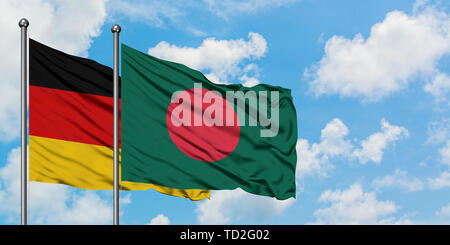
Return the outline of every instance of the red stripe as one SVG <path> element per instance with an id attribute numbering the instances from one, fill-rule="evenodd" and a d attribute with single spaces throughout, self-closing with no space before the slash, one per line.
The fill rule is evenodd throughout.
<path id="1" fill-rule="evenodd" d="M 109 97 L 89 94 L 35 86 L 29 86 L 29 131 L 30 135 L 97 145 L 113 147 L 113 98 Z"/>

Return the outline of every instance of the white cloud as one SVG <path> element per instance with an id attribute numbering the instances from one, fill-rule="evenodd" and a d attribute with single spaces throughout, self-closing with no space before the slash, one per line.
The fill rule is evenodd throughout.
<path id="1" fill-rule="evenodd" d="M 433 143 L 437 144 L 442 143 L 446 141 L 450 138 L 450 118 L 444 118 L 438 121 L 431 122 L 428 126 L 427 132 L 429 137 L 428 138 L 426 142 L 427 143 Z"/>
<path id="2" fill-rule="evenodd" d="M 262 11 L 278 7 L 285 6 L 292 3 L 300 1 L 298 0 L 248 0 L 244 1 L 236 0 L 203 0 L 208 6 L 209 10 L 218 16 L 224 19 L 229 20 L 231 16 L 235 16 L 239 14 L 251 14 Z"/>
<path id="3" fill-rule="evenodd" d="M 297 156 L 296 178 L 302 178 L 306 176 L 311 176 L 316 174 L 320 176 L 327 177 L 327 172 L 334 168 L 334 167 L 328 159 L 328 157 L 322 153 L 320 148 L 318 144 L 314 143 L 310 145 L 307 140 L 303 139 L 299 139 L 296 146 Z"/>
<path id="4" fill-rule="evenodd" d="M 349 131 L 345 124 L 339 119 L 335 118 L 327 124 L 325 128 L 321 132 L 321 137 L 320 147 L 321 151 L 326 155 L 331 156 L 344 155 L 348 153 L 351 149 L 353 147 L 350 141 L 344 138 L 348 135 Z"/>
<path id="5" fill-rule="evenodd" d="M 3 12 L 0 16 L 0 26 L 2 26 L 2 38 L 0 38 L 0 53 L 3 55 L 0 58 L 0 70 L 2 77 L 0 95 L 0 126 L 0 141 L 10 141 L 19 136 L 20 127 L 20 33 L 18 22 L 22 17 L 26 17 L 30 21 L 29 32 L 29 37 L 66 52 L 77 55 L 87 55 L 87 51 L 92 41 L 92 38 L 100 34 L 100 29 L 104 22 L 106 15 L 104 0 L 84 0 L 80 1 L 60 0 L 62 1 L 38 0 L 18 1 L 12 0 L 4 0 L 0 2 L 0 8 Z"/>
<path id="6" fill-rule="evenodd" d="M 327 176 L 328 171 L 334 168 L 334 167 L 329 160 L 330 157 L 341 156 L 347 155 L 353 147 L 349 141 L 344 138 L 348 135 L 348 129 L 340 119 L 336 118 L 326 124 L 324 129 L 321 130 L 321 141 L 318 143 L 309 144 L 307 140 L 303 139 L 298 140 L 296 147 L 298 157 L 296 174 L 297 178 L 301 178 L 305 176 L 316 174 L 320 176 Z"/>
<path id="7" fill-rule="evenodd" d="M 450 135 L 450 118 L 444 118 L 439 121 L 431 122 L 428 127 L 428 134 L 429 136 L 426 143 L 430 143 L 437 144 L 445 143 L 439 150 L 439 162 L 450 167 L 450 140 L 448 139 Z M 439 189 L 443 188 L 450 187 L 450 170 L 447 170 L 440 173 L 440 176 L 433 178 L 428 178 L 428 186 L 432 189 Z"/>
<path id="8" fill-rule="evenodd" d="M 398 169 L 396 169 L 394 174 L 390 175 L 387 175 L 383 177 L 379 177 L 373 180 L 372 185 L 377 189 L 388 187 L 394 188 L 398 188 L 403 189 L 409 192 L 420 191 L 424 189 L 424 185 L 422 181 L 420 179 L 416 178 L 408 178 L 407 173 L 408 172 Z"/>
<path id="9" fill-rule="evenodd" d="M 0 169 L 0 213 L 6 214 L 19 212 L 20 192 L 20 182 L 19 178 L 20 170 L 19 166 L 20 162 L 20 148 L 16 148 L 11 151 L 8 155 L 6 163 L 4 167 Z"/>
<path id="10" fill-rule="evenodd" d="M 260 83 L 259 79 L 257 78 L 259 75 L 259 69 L 257 65 L 253 63 L 246 65 L 242 72 L 243 74 L 239 79 L 242 83 L 243 81 L 243 85 L 247 87 L 251 87 L 256 85 Z"/>
<path id="11" fill-rule="evenodd" d="M 108 13 L 114 18 L 123 16 L 128 18 L 129 20 L 143 22 L 152 26 L 160 27 L 164 26 L 165 19 L 171 22 L 177 22 L 180 17 L 184 15 L 182 8 L 183 2 L 181 1 L 171 1 L 145 0 L 146 1 L 140 0 L 125 1 L 123 0 L 110 0 L 107 5 Z"/>
<path id="12" fill-rule="evenodd" d="M 248 33 L 248 41 L 242 39 L 232 40 L 217 40 L 214 38 L 208 38 L 203 41 L 200 46 L 196 48 L 190 47 L 180 47 L 163 41 L 159 43 L 154 47 L 149 49 L 148 53 L 162 59 L 168 60 L 184 64 L 191 68 L 199 70 L 205 73 L 208 78 L 214 82 L 228 83 L 230 79 L 238 77 L 245 81 L 255 82 L 257 78 L 248 74 L 257 71 L 257 64 L 250 64 L 243 68 L 241 64 L 245 61 L 250 60 L 256 60 L 262 57 L 267 51 L 267 42 L 259 33 Z"/>
<path id="13" fill-rule="evenodd" d="M 434 190 L 437 189 L 446 188 L 450 187 L 450 170 L 446 170 L 446 171 L 441 172 L 439 176 L 435 178 L 428 178 L 428 184 L 430 188 Z M 445 145 L 439 149 L 439 155 L 440 155 L 439 159 L 441 163 L 446 165 L 450 168 L 450 140 L 447 140 Z"/>
<path id="14" fill-rule="evenodd" d="M 259 84 L 260 82 L 257 78 L 253 77 L 249 77 L 247 74 L 242 75 L 239 79 L 239 80 L 243 82 L 243 86 L 248 87 L 252 87 Z"/>
<path id="15" fill-rule="evenodd" d="M 9 72 L 4 73 L 7 80 L 3 80 L 0 84 L 3 87 L 0 91 L 0 97 L 2 98 L 0 101 L 0 142 L 7 142 L 12 140 L 19 136 L 20 130 L 20 91 L 20 87 L 15 84 L 10 83 L 14 79 L 14 75 Z M 16 82 L 19 83 L 20 77 L 16 76 Z M 2 62 L 0 57 L 0 67 Z M 3 69 L 1 67 L 0 69 L 1 73 Z"/>
<path id="16" fill-rule="evenodd" d="M 429 83 L 426 84 L 424 88 L 425 91 L 442 100 L 444 99 L 444 96 L 450 92 L 450 78 L 447 74 L 441 73 L 439 73 L 439 74 L 435 76 L 433 80 Z"/>
<path id="17" fill-rule="evenodd" d="M 305 176 L 317 174 L 320 176 L 327 176 L 327 172 L 335 167 L 330 160 L 333 158 L 340 157 L 349 160 L 357 159 L 362 165 L 370 161 L 380 164 L 384 152 L 390 144 L 408 135 L 408 130 L 403 127 L 391 125 L 384 119 L 381 120 L 381 132 L 376 132 L 358 143 L 362 146 L 358 147 L 347 138 L 349 131 L 346 125 L 340 119 L 336 118 L 331 121 L 322 129 L 319 143 L 314 143 L 310 144 L 307 139 L 299 139 L 296 147 L 298 155 L 297 168 L 297 178 L 301 178 Z"/>
<path id="18" fill-rule="evenodd" d="M 64 185 L 29 182 L 29 201 L 28 212 L 30 224 L 110 224 L 112 221 L 112 205 L 108 198 L 102 198 L 101 192 L 93 191 L 85 191 L 77 192 L 72 188 Z M 6 217 L 6 223 L 18 223 L 20 214 L 20 148 L 16 148 L 9 153 L 6 164 L 0 170 L 0 214 Z M 130 202 L 130 196 L 125 196 L 126 200 L 122 200 L 122 207 Z"/>
<path id="19" fill-rule="evenodd" d="M 444 206 L 438 211 L 436 213 L 437 216 L 441 216 L 450 217 L 450 203 L 448 204 L 445 206 Z"/>
<path id="20" fill-rule="evenodd" d="M 60 207 L 49 209 L 48 206 L 50 201 L 54 205 L 51 195 L 44 201 L 44 205 L 48 208 L 40 207 L 39 209 L 34 208 L 33 217 L 36 219 L 41 219 L 42 224 L 111 224 L 112 220 L 112 206 L 110 201 L 103 199 L 98 195 L 91 192 L 86 192 L 81 195 L 75 194 L 69 190 L 67 194 L 69 198 L 60 203 L 56 203 Z M 49 193 L 49 184 L 44 184 L 41 191 Z M 36 201 L 30 197 L 30 202 Z M 37 190 L 32 191 L 37 193 Z"/>
<path id="21" fill-rule="evenodd" d="M 443 188 L 450 187 L 450 170 L 449 170 L 441 173 L 439 177 L 433 178 L 429 178 L 428 180 L 428 184 L 430 188 L 434 190 Z"/>
<path id="22" fill-rule="evenodd" d="M 294 2 L 298 2 L 300 0 L 247 0 L 243 1 L 229 0 L 223 0 L 217 1 L 213 0 L 195 1 L 173 0 L 168 1 L 154 0 L 109 0 L 107 6 L 109 21 L 117 21 L 124 17 L 131 21 L 144 23 L 153 27 L 164 28 L 174 27 L 178 29 L 183 29 L 187 33 L 194 36 L 201 37 L 207 36 L 207 33 L 195 26 L 192 21 L 192 16 L 197 15 L 195 18 L 199 16 L 206 16 L 211 19 L 210 12 L 223 20 L 229 20 L 233 16 L 252 14 L 271 9 L 287 5 Z"/>
<path id="23" fill-rule="evenodd" d="M 325 46 L 325 54 L 319 62 L 305 71 L 305 76 L 311 78 L 310 89 L 317 96 L 325 94 L 338 94 L 344 97 L 352 97 L 361 98 L 365 101 L 375 101 L 407 87 L 416 75 L 432 75 L 436 73 L 436 64 L 443 56 L 450 53 L 450 18 L 447 14 L 429 6 L 425 8 L 417 7 L 417 11 L 411 15 L 398 11 L 389 12 L 383 21 L 372 26 L 369 37 L 366 39 L 359 33 L 352 40 L 341 36 L 334 36 L 328 40 Z M 432 91 L 433 85 L 429 85 L 429 90 Z"/>
<path id="24" fill-rule="evenodd" d="M 414 224 L 412 220 L 410 220 L 410 217 L 413 216 L 417 214 L 417 212 L 414 212 L 410 214 L 403 215 L 400 217 L 390 217 L 383 219 L 378 222 L 379 225 L 412 225 Z"/>
<path id="25" fill-rule="evenodd" d="M 359 159 L 360 162 L 364 164 L 369 161 L 372 161 L 376 163 L 380 163 L 383 156 L 383 152 L 389 144 L 409 135 L 408 129 L 399 126 L 391 125 L 383 118 L 381 121 L 381 127 L 382 131 L 371 135 L 366 139 L 361 142 L 361 149 L 357 149 L 353 152 L 353 156 Z"/>
<path id="26" fill-rule="evenodd" d="M 440 161 L 445 164 L 449 166 L 450 168 L 450 140 L 447 140 L 446 145 L 439 149 L 440 157 Z"/>
<path id="27" fill-rule="evenodd" d="M 108 11 L 112 16 L 112 18 L 125 17 L 132 21 L 138 21 L 146 23 L 152 26 L 160 27 L 164 27 L 168 24 L 183 24 L 187 31 L 194 30 L 189 19 L 193 12 L 196 14 L 205 14 L 206 10 L 225 20 L 229 20 L 233 16 L 248 14 L 255 14 L 259 12 L 283 6 L 300 1 L 301 0 L 238 0 L 222 0 L 218 1 L 214 0 L 193 1 L 173 0 L 168 1 L 154 0 L 109 0 L 107 5 Z M 197 35 L 204 36 L 203 31 L 195 30 Z"/>
<path id="28" fill-rule="evenodd" d="M 200 224 L 229 224 L 243 219 L 248 220 L 262 220 L 279 215 L 295 202 L 294 198 L 283 200 L 278 200 L 274 198 L 264 196 L 260 196 L 248 193 L 240 189 L 233 190 L 227 190 L 215 191 L 211 193 L 211 199 L 199 202 L 196 210 L 197 214 L 197 218 Z"/>
<path id="29" fill-rule="evenodd" d="M 413 6 L 413 13 L 417 13 L 425 8 L 426 8 L 426 7 L 429 2 L 429 0 L 416 0 Z"/>
<path id="30" fill-rule="evenodd" d="M 364 192 L 360 184 L 354 184 L 345 190 L 338 190 L 334 191 L 328 190 L 322 193 L 319 199 L 319 202 L 329 204 L 328 207 L 317 209 L 314 213 L 317 224 L 384 224 L 407 224 L 412 222 L 405 218 L 398 219 L 388 216 L 397 212 L 399 208 L 393 201 L 383 201 L 377 200 L 375 192 Z"/>
<path id="31" fill-rule="evenodd" d="M 162 214 L 159 214 L 151 220 L 149 224 L 150 225 L 170 225 L 170 221 L 168 217 Z"/>

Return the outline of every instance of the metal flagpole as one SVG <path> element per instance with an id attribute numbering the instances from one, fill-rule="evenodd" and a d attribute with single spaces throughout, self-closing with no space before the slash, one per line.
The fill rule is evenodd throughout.
<path id="1" fill-rule="evenodd" d="M 113 225 L 119 225 L 119 123 L 119 62 L 119 34 L 121 30 L 119 25 L 116 24 L 112 26 L 111 30 L 113 34 L 114 42 L 113 46 L 114 52 L 114 65 L 113 69 L 114 81 L 114 134 L 114 168 L 113 173 L 114 183 L 113 190 L 114 194 L 113 201 Z"/>
<path id="2" fill-rule="evenodd" d="M 27 55 L 27 28 L 29 25 L 29 21 L 23 17 L 19 22 L 19 26 L 21 29 L 21 225 L 27 225 L 27 183 L 28 179 L 27 170 Z"/>

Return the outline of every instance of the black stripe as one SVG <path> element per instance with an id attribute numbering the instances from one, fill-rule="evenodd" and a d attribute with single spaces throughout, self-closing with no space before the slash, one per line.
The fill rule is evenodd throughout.
<path id="1" fill-rule="evenodd" d="M 113 97 L 113 70 L 109 67 L 98 63 L 92 60 L 71 55 L 62 52 L 44 45 L 30 38 L 29 43 L 29 67 L 30 85 L 70 91 Z"/>

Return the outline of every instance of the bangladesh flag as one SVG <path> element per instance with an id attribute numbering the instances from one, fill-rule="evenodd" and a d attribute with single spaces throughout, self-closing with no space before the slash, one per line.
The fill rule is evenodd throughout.
<path id="1" fill-rule="evenodd" d="M 295 181 L 297 128 L 296 112 L 292 102 L 291 90 L 284 88 L 261 84 L 250 88 L 235 84 L 227 85 L 212 83 L 200 72 L 179 64 L 159 59 L 122 45 L 122 180 L 143 183 L 153 183 L 173 188 L 190 189 L 209 189 L 220 190 L 240 188 L 251 193 L 284 199 L 295 197 L 296 191 Z"/>

